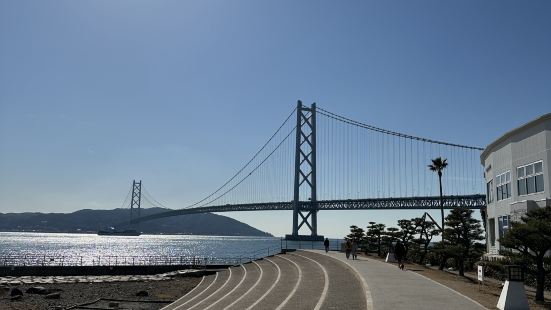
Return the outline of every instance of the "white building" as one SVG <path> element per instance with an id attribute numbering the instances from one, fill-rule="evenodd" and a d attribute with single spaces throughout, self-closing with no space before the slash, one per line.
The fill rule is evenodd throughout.
<path id="1" fill-rule="evenodd" d="M 485 148 L 481 156 L 481 162 L 484 167 L 487 193 L 487 214 L 486 218 L 487 244 L 487 256 L 498 255 L 500 247 L 499 239 L 509 227 L 511 221 L 519 220 L 522 215 L 532 208 L 551 206 L 551 191 L 550 187 L 551 163 L 551 112 L 508 132 Z"/>

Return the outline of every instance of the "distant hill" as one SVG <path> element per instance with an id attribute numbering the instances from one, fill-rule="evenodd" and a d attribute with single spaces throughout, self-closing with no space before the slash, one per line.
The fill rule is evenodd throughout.
<path id="1" fill-rule="evenodd" d="M 130 209 L 98 210 L 83 209 L 72 213 L 0 213 L 0 231 L 26 231 L 49 232 L 87 232 L 96 233 L 100 228 L 104 229 L 113 223 L 119 223 L 129 220 Z M 195 214 L 164 218 L 141 223 L 140 230 L 146 234 L 182 234 L 205 235 L 248 236 L 271 236 L 271 235 L 231 218 L 209 213 Z M 141 215 L 145 216 L 169 210 L 160 208 L 141 209 Z"/>

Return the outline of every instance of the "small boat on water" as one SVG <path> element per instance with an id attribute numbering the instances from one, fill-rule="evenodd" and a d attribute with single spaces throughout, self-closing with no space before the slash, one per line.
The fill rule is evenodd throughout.
<path id="1" fill-rule="evenodd" d="M 97 234 L 99 235 L 110 236 L 139 236 L 142 234 L 141 233 L 135 230 L 126 230 L 122 231 L 110 230 L 109 231 L 103 230 L 99 230 Z"/>

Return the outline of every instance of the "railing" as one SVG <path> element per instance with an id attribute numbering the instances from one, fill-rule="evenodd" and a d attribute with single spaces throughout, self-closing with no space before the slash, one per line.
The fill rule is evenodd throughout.
<path id="1" fill-rule="evenodd" d="M 149 255 L 145 256 L 115 256 L 111 255 L 95 256 L 66 256 L 44 255 L 6 255 L 0 256 L 0 267 L 35 266 L 175 266 L 179 265 L 184 266 L 236 265 L 245 263 L 268 256 L 281 253 L 283 249 L 310 249 L 323 250 L 324 246 L 323 241 L 292 241 L 281 238 L 279 246 L 272 247 L 268 247 L 244 253 L 240 255 L 224 257 L 190 256 Z M 335 251 L 339 251 L 344 240 L 342 239 L 329 239 L 329 250 Z"/>
<path id="2" fill-rule="evenodd" d="M 292 241 L 281 238 L 281 249 L 308 249 L 323 250 L 325 249 L 323 241 Z M 341 247 L 341 243 L 346 242 L 342 239 L 329 239 L 329 250 L 334 251 L 340 251 Z"/>
<path id="3" fill-rule="evenodd" d="M 33 266 L 175 266 L 179 265 L 192 266 L 227 265 L 241 264 L 272 255 L 280 253 L 282 249 L 279 245 L 278 247 L 268 247 L 245 253 L 237 256 L 226 257 L 188 256 L 124 256 L 60 256 L 38 255 L 8 255 L 0 256 L 0 267 Z"/>

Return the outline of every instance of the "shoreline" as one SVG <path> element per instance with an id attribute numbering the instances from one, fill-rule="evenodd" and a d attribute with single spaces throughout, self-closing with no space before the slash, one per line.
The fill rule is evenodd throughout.
<path id="1" fill-rule="evenodd" d="M 110 276 L 117 275 L 121 276 L 130 275 L 153 275 L 179 273 L 185 273 L 203 271 L 216 269 L 226 268 L 232 264 L 186 265 L 173 264 L 175 265 L 127 265 L 111 266 L 107 265 L 93 266 L 0 266 L 0 284 L 3 284 L 2 278 L 25 277 L 64 277 L 95 276 Z"/>
<path id="2" fill-rule="evenodd" d="M 191 274 L 164 276 L 159 275 L 142 278 L 138 276 L 119 277 L 101 276 L 91 278 L 87 281 L 65 282 L 55 282 L 56 277 L 50 277 L 53 283 L 19 283 L 15 285 L 0 285 L 0 309 L 29 310 L 64 309 L 87 303 L 105 304 L 113 302 L 139 305 L 140 309 L 154 310 L 159 309 L 176 300 L 190 291 L 199 283 L 203 274 Z M 47 299 L 45 294 L 31 294 L 25 292 L 32 287 L 42 287 L 49 293 L 59 293 L 59 299 Z M 10 293 L 13 288 L 19 289 L 23 294 L 20 300 L 11 300 Z M 140 291 L 143 296 L 136 296 Z"/>

